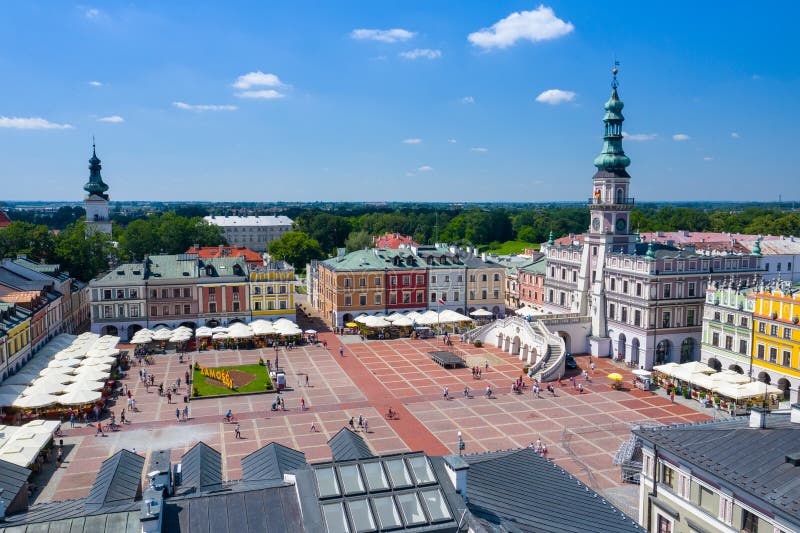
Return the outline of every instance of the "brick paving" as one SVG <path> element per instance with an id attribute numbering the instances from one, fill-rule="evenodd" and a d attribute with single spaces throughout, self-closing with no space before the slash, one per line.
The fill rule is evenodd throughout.
<path id="1" fill-rule="evenodd" d="M 125 415 L 132 421 L 121 430 L 99 438 L 91 428 L 65 428 L 65 463 L 36 496 L 36 501 L 63 500 L 87 495 L 102 460 L 124 447 L 149 456 L 153 450 L 171 448 L 174 462 L 200 439 L 223 453 L 223 477 L 236 480 L 241 474 L 240 459 L 272 440 L 303 451 L 310 462 L 331 459 L 326 441 L 360 413 L 369 420 L 368 446 L 378 454 L 420 449 L 432 454 L 457 452 L 457 431 L 462 431 L 467 453 L 522 447 L 540 438 L 548 445 L 550 459 L 599 491 L 620 487 L 619 470 L 611 461 L 620 444 L 630 436 L 629 425 L 634 422 L 681 423 L 707 420 L 711 417 L 683 404 L 673 404 L 665 397 L 637 390 L 612 390 L 606 374 L 619 371 L 630 387 L 630 370 L 606 359 L 595 360 L 597 371 L 582 395 L 565 381 L 554 399 L 543 391 L 541 400 L 532 396 L 530 386 L 521 395 L 510 392 L 512 381 L 520 375 L 522 363 L 492 347 L 454 346 L 472 366 L 490 363 L 481 380 L 474 380 L 469 369 L 445 370 L 430 360 L 427 352 L 444 349 L 440 341 L 408 339 L 346 343 L 344 357 L 339 356 L 339 339 L 329 332 L 320 335 L 328 341 L 328 351 L 320 346 L 304 346 L 278 355 L 291 389 L 281 394 L 289 408 L 284 412 L 270 412 L 274 394 L 191 400 L 189 422 L 175 422 L 175 407 L 183 409 L 184 383 L 172 406 L 152 386 L 148 392 L 139 380 L 137 366 L 125 378 L 140 412 Z M 198 362 L 209 366 L 256 363 L 260 357 L 274 361 L 273 349 L 192 353 Z M 169 354 L 144 367 L 158 382 L 183 378 L 189 362 L 179 364 L 177 355 Z M 229 407 L 240 420 L 243 439 L 234 439 L 234 426 L 223 422 L 222 417 Z M 383 416 L 390 406 L 400 414 L 399 419 L 388 421 Z M 496 396 L 487 400 L 482 394 L 488 383 Z M 579 366 L 588 367 L 588 357 L 578 356 Z M 464 385 L 471 387 L 472 397 L 463 398 Z M 448 385 L 451 399 L 443 399 L 443 387 Z M 300 411 L 300 398 L 304 398 L 309 410 Z M 113 409 L 118 419 L 123 399 Z M 309 431 L 313 420 L 318 432 Z"/>

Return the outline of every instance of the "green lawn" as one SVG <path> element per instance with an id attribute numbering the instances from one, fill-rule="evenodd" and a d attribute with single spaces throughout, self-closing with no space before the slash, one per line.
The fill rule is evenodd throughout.
<path id="1" fill-rule="evenodd" d="M 251 365 L 212 367 L 216 369 L 232 371 L 238 371 L 253 375 L 254 379 L 245 385 L 234 389 L 229 389 L 217 381 L 209 379 L 201 374 L 199 369 L 194 369 L 193 374 L 193 397 L 207 397 L 211 396 L 244 393 L 265 392 L 273 390 L 273 386 L 269 377 L 266 366 L 256 364 Z M 194 395 L 195 388 L 198 394 Z"/>
<path id="2" fill-rule="evenodd" d="M 515 240 L 499 244 L 500 243 L 494 243 L 481 248 L 481 251 L 495 253 L 499 255 L 516 254 L 522 253 L 527 248 L 531 248 L 537 250 L 540 248 L 540 244 L 536 243 L 531 243 L 523 241 Z"/>

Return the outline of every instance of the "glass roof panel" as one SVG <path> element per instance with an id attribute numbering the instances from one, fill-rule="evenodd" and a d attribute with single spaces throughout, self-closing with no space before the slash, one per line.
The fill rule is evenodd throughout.
<path id="1" fill-rule="evenodd" d="M 411 486 L 413 483 L 405 465 L 405 461 L 402 458 L 384 461 L 389 473 L 393 487 L 395 488 L 399 488 Z"/>
<path id="2" fill-rule="evenodd" d="M 434 483 L 436 480 L 426 456 L 417 456 L 408 458 L 408 462 L 416 479 L 418 484 Z"/>
<path id="3" fill-rule="evenodd" d="M 325 468 L 319 468 L 314 470 L 320 497 L 338 496 L 340 493 L 336 479 L 335 473 L 333 467 L 327 467 Z"/>
<path id="4" fill-rule="evenodd" d="M 350 533 L 350 531 L 342 502 L 323 504 L 322 506 L 323 514 L 327 530 L 328 533 Z"/>
<path id="5" fill-rule="evenodd" d="M 438 489 L 430 489 L 420 492 L 427 508 L 429 516 L 433 522 L 447 520 L 451 519 L 452 517 L 441 491 Z"/>
<path id="6" fill-rule="evenodd" d="M 405 521 L 407 525 L 414 525 L 422 523 L 427 523 L 427 519 L 424 514 L 416 492 L 410 492 L 412 493 L 398 494 L 397 496 L 397 500 Z"/>
<path id="7" fill-rule="evenodd" d="M 339 478 L 342 484 L 342 488 L 345 494 L 351 494 L 364 493 L 365 491 L 363 482 L 357 465 L 353 464 L 339 467 Z"/>
<path id="8" fill-rule="evenodd" d="M 346 501 L 354 530 L 356 533 L 371 532 L 376 530 L 375 522 L 369 505 L 367 499 L 363 499 L 359 500 L 352 500 Z"/>
<path id="9" fill-rule="evenodd" d="M 376 516 L 379 522 L 381 529 L 388 529 L 396 527 L 401 527 L 402 523 L 397 509 L 391 496 L 383 496 L 381 497 L 372 498 L 372 502 L 375 509 Z"/>
<path id="10" fill-rule="evenodd" d="M 374 462 L 366 462 L 361 464 L 368 487 L 370 491 L 386 490 L 390 488 L 384 471 L 380 461 Z"/>

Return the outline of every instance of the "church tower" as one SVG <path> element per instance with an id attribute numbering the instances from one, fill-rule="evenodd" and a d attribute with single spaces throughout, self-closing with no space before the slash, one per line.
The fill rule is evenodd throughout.
<path id="1" fill-rule="evenodd" d="M 89 168 L 90 172 L 89 181 L 83 186 L 88 195 L 84 198 L 84 206 L 86 213 L 86 230 L 87 236 L 95 232 L 101 232 L 111 235 L 112 231 L 112 225 L 109 216 L 109 196 L 105 193 L 109 188 L 107 184 L 103 181 L 101 174 L 101 160 L 97 157 L 94 142 L 93 143 L 93 154 L 89 161 Z"/>
<path id="2" fill-rule="evenodd" d="M 619 99 L 617 78 L 618 68 L 613 68 L 612 94 L 605 105 L 603 146 L 600 155 L 593 161 L 597 170 L 593 177 L 592 194 L 588 200 L 590 212 L 590 225 L 584 237 L 582 261 L 575 293 L 572 302 L 572 310 L 592 317 L 592 327 L 590 339 L 591 353 L 602 355 L 610 352 L 606 312 L 604 269 L 607 255 L 611 253 L 634 254 L 636 239 L 630 228 L 630 217 L 635 201 L 630 195 L 630 176 L 626 170 L 631 160 L 625 155 L 622 145 L 623 102 Z"/>

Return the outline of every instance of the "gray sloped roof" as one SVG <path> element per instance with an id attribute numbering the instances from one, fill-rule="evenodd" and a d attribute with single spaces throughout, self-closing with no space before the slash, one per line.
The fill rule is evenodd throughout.
<path id="1" fill-rule="evenodd" d="M 279 486 L 239 492 L 235 491 L 191 496 L 185 498 L 169 499 L 164 503 L 162 532 L 194 533 L 280 533 L 292 531 L 306 531 L 294 485 Z"/>
<path id="2" fill-rule="evenodd" d="M 104 461 L 97 475 L 84 505 L 87 512 L 95 511 L 106 505 L 116 505 L 128 503 L 132 503 L 141 492 L 141 480 L 144 463 L 143 457 L 130 451 L 123 449 Z"/>
<path id="3" fill-rule="evenodd" d="M 634 520 L 606 501 L 600 496 L 552 462 L 538 455 L 534 450 L 528 448 L 487 456 L 463 456 L 464 460 L 470 465 L 467 474 L 468 509 L 478 518 L 493 524 L 500 524 L 508 530 L 543 533 L 582 533 L 590 531 L 602 531 L 607 533 L 643 531 Z"/>
<path id="4" fill-rule="evenodd" d="M 198 493 L 222 488 L 222 474 L 221 453 L 202 442 L 199 442 L 183 455 L 181 461 L 181 471 L 182 481 L 181 486 L 185 488 L 194 488 Z"/>
<path id="5" fill-rule="evenodd" d="M 31 470 L 6 461 L 0 460 L 0 492 L 6 503 L 10 503 L 16 497 L 27 481 L 31 473 Z"/>
<path id="6" fill-rule="evenodd" d="M 8 523 L 6 528 L 0 527 L 0 533 L 128 533 L 141 533 L 140 513 L 138 509 L 134 511 L 127 511 L 68 518 L 62 518 L 46 522 L 39 522 L 20 524 Z M 68 504 L 75 505 L 73 500 Z"/>
<path id="7" fill-rule="evenodd" d="M 241 460 L 242 468 L 242 479 L 247 481 L 264 480 L 283 480 L 283 474 L 289 471 L 296 470 L 308 467 L 304 453 L 287 447 L 277 443 L 273 442 L 246 456 Z"/>
<path id="8" fill-rule="evenodd" d="M 800 453 L 800 424 L 792 423 L 788 414 L 772 414 L 767 416 L 767 427 L 763 429 L 749 427 L 749 418 L 742 418 L 697 424 L 663 427 L 658 429 L 642 428 L 633 431 L 640 437 L 659 447 L 660 453 L 670 453 L 687 462 L 697 469 L 705 471 L 735 487 L 737 492 L 748 494 L 764 506 L 771 506 L 794 517 L 800 516 L 800 466 L 795 466 L 786 460 L 787 455 Z"/>
<path id="9" fill-rule="evenodd" d="M 361 437 L 347 428 L 342 428 L 338 433 L 331 438 L 328 442 L 334 461 L 341 461 L 365 459 L 375 457 L 369 447 Z"/>

